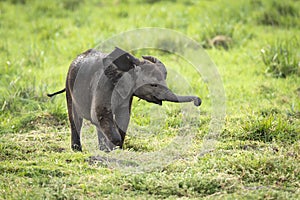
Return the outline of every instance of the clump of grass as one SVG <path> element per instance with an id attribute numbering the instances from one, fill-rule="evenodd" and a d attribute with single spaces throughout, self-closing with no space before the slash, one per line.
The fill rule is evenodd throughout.
<path id="1" fill-rule="evenodd" d="M 62 4 L 58 4 L 54 1 L 49 2 L 45 3 L 38 1 L 40 2 L 36 2 L 34 7 L 35 11 L 34 10 L 35 16 L 32 16 L 32 18 L 39 17 L 43 17 L 58 18 L 62 18 L 67 16 L 68 14 L 65 9 L 71 9 L 75 4 L 70 1 L 72 3 L 67 3 L 68 1 L 66 1 Z"/>
<path id="2" fill-rule="evenodd" d="M 26 109 L 31 110 L 33 111 L 38 109 L 42 109 L 42 104 L 40 104 L 40 103 L 48 101 L 48 99 L 45 94 L 46 94 L 46 85 L 37 85 L 35 79 L 31 82 L 24 86 L 23 77 L 22 78 L 15 80 L 17 81 L 12 81 L 7 88 L 5 95 L 4 95 L 0 99 L 1 105 L 1 111 L 11 113 L 15 112 L 19 112 Z"/>
<path id="3" fill-rule="evenodd" d="M 288 1 L 274 1 L 270 4 L 265 6 L 265 9 L 258 15 L 257 20 L 258 24 L 276 26 L 288 27 L 299 26 L 299 21 L 298 17 L 300 16 L 298 9 L 292 2 Z"/>
<path id="4" fill-rule="evenodd" d="M 261 53 L 262 59 L 264 63 L 266 66 L 266 73 L 271 76 L 279 78 L 280 77 L 284 78 L 289 75 L 294 74 L 300 75 L 300 56 L 297 51 L 298 51 L 300 47 L 300 43 L 298 39 L 297 38 L 293 38 L 291 39 L 281 40 L 277 40 L 277 41 L 270 44 L 266 47 L 262 49 L 261 48 Z"/>
<path id="5" fill-rule="evenodd" d="M 161 2 L 163 0 L 144 0 L 139 2 L 144 3 L 152 4 Z M 169 0 L 167 1 L 176 2 L 176 0 L 175 0 Z"/>
<path id="6" fill-rule="evenodd" d="M 274 1 L 273 4 L 273 6 L 276 10 L 281 16 L 295 16 L 295 17 L 299 16 L 299 13 L 297 9 L 294 5 L 287 1 Z"/>
<path id="7" fill-rule="evenodd" d="M 273 111 L 270 112 L 272 113 L 266 116 L 263 116 L 257 119 L 253 120 L 246 121 L 243 126 L 244 134 L 240 136 L 242 140 L 249 140 L 267 142 L 274 142 L 293 143 L 299 140 L 300 138 L 300 133 L 298 129 L 297 128 L 296 124 L 291 123 L 284 117 L 278 114 L 272 114 Z M 265 110 L 264 113 L 265 115 Z"/>
<path id="8" fill-rule="evenodd" d="M 47 90 L 47 85 L 38 83 L 35 77 L 29 81 L 25 78 L 25 74 L 16 78 L 17 79 L 6 84 L 6 88 L 0 97 L 0 117 L 3 117 L 3 119 L 0 123 L 0 134 L 6 133 L 17 132 L 25 132 L 33 129 L 39 126 L 42 122 L 43 125 L 45 123 L 39 119 L 50 117 L 44 121 L 51 121 L 54 123 L 48 123 L 51 125 L 55 124 L 56 126 L 60 121 L 65 126 L 67 117 L 64 105 L 58 104 L 50 104 L 51 106 L 46 104 L 51 100 L 46 96 Z M 45 113 L 51 113 L 46 115 L 40 113 L 44 110 Z"/>
<path id="9" fill-rule="evenodd" d="M 80 5 L 80 4 L 84 2 L 85 1 L 79 0 L 64 0 L 63 3 L 63 8 L 69 10 L 73 11 L 77 9 Z"/>
<path id="10" fill-rule="evenodd" d="M 233 185 L 233 179 L 229 179 L 228 177 L 215 177 L 207 175 L 187 169 L 192 176 L 178 176 L 172 173 L 169 174 L 165 173 L 154 173 L 150 176 L 146 174 L 132 176 L 128 178 L 128 184 L 126 184 L 126 187 L 131 190 L 138 191 L 143 191 L 150 194 L 159 196 L 164 198 L 172 196 L 178 197 L 187 196 L 191 196 L 195 195 L 201 197 L 213 194 L 222 191 L 222 189 L 227 188 L 232 191 L 237 188 Z"/>
<path id="11" fill-rule="evenodd" d="M 26 4 L 26 0 L 9 0 L 10 3 L 15 4 Z"/>

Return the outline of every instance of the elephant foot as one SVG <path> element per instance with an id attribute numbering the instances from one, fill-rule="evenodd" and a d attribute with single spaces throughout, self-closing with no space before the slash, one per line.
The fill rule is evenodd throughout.
<path id="1" fill-rule="evenodd" d="M 81 145 L 76 144 L 72 144 L 71 148 L 72 148 L 73 151 L 78 152 L 82 152 L 82 148 Z"/>

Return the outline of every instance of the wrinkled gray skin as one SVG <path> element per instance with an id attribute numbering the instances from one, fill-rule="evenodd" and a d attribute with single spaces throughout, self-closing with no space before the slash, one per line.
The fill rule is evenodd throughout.
<path id="1" fill-rule="evenodd" d="M 81 151 L 80 132 L 83 118 L 89 120 L 97 129 L 100 150 L 110 151 L 117 147 L 122 147 L 130 119 L 130 113 L 133 96 L 162 106 L 162 101 L 181 102 L 194 102 L 194 106 L 200 106 L 202 100 L 195 96 L 179 96 L 170 91 L 166 84 L 167 71 L 165 67 L 160 61 L 153 57 L 144 55 L 141 61 L 130 54 L 116 47 L 115 50 L 109 54 L 104 54 L 96 50 L 91 49 L 78 56 L 72 63 L 69 69 L 66 84 L 66 95 L 69 118 L 71 126 L 71 137 L 72 149 Z M 64 92 L 62 90 L 49 96 Z"/>

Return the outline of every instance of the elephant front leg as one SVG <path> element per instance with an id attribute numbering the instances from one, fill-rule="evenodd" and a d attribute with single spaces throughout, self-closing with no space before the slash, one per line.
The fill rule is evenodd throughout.
<path id="1" fill-rule="evenodd" d="M 121 141 L 122 139 L 120 146 L 122 148 L 125 138 L 129 123 L 130 119 L 130 109 L 127 105 L 126 107 L 122 107 L 118 108 L 114 111 L 114 121 L 115 125 L 118 129 L 118 133 L 119 132 L 121 136 Z"/>
<path id="2" fill-rule="evenodd" d="M 122 148 L 122 140 L 120 134 L 119 135 L 118 131 L 114 131 L 110 128 L 108 129 L 107 127 L 101 128 L 103 127 L 97 127 L 98 140 L 99 148 L 102 151 L 108 152 L 113 150 L 117 148 L 118 147 Z"/>
<path id="3" fill-rule="evenodd" d="M 97 127 L 97 131 L 98 139 L 99 150 L 103 151 L 108 152 L 112 151 L 115 147 L 116 146 L 112 143 L 110 141 L 105 135 L 101 129 L 102 128 Z"/>
<path id="4" fill-rule="evenodd" d="M 109 151 L 114 149 L 116 146 L 122 147 L 123 142 L 123 138 L 118 129 L 113 118 L 112 112 L 106 108 L 102 108 L 101 110 L 97 108 L 97 123 L 96 125 L 98 132 L 99 146 L 104 146 L 108 147 Z"/>

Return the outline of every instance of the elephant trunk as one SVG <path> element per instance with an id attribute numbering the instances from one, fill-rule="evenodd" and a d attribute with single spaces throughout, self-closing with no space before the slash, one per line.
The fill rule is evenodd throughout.
<path id="1" fill-rule="evenodd" d="M 200 98 L 196 96 L 182 96 L 174 94 L 172 91 L 168 90 L 166 91 L 168 92 L 166 92 L 162 95 L 160 99 L 163 101 L 177 102 L 180 103 L 187 102 L 191 102 L 193 101 L 195 106 L 200 106 L 202 102 Z"/>

